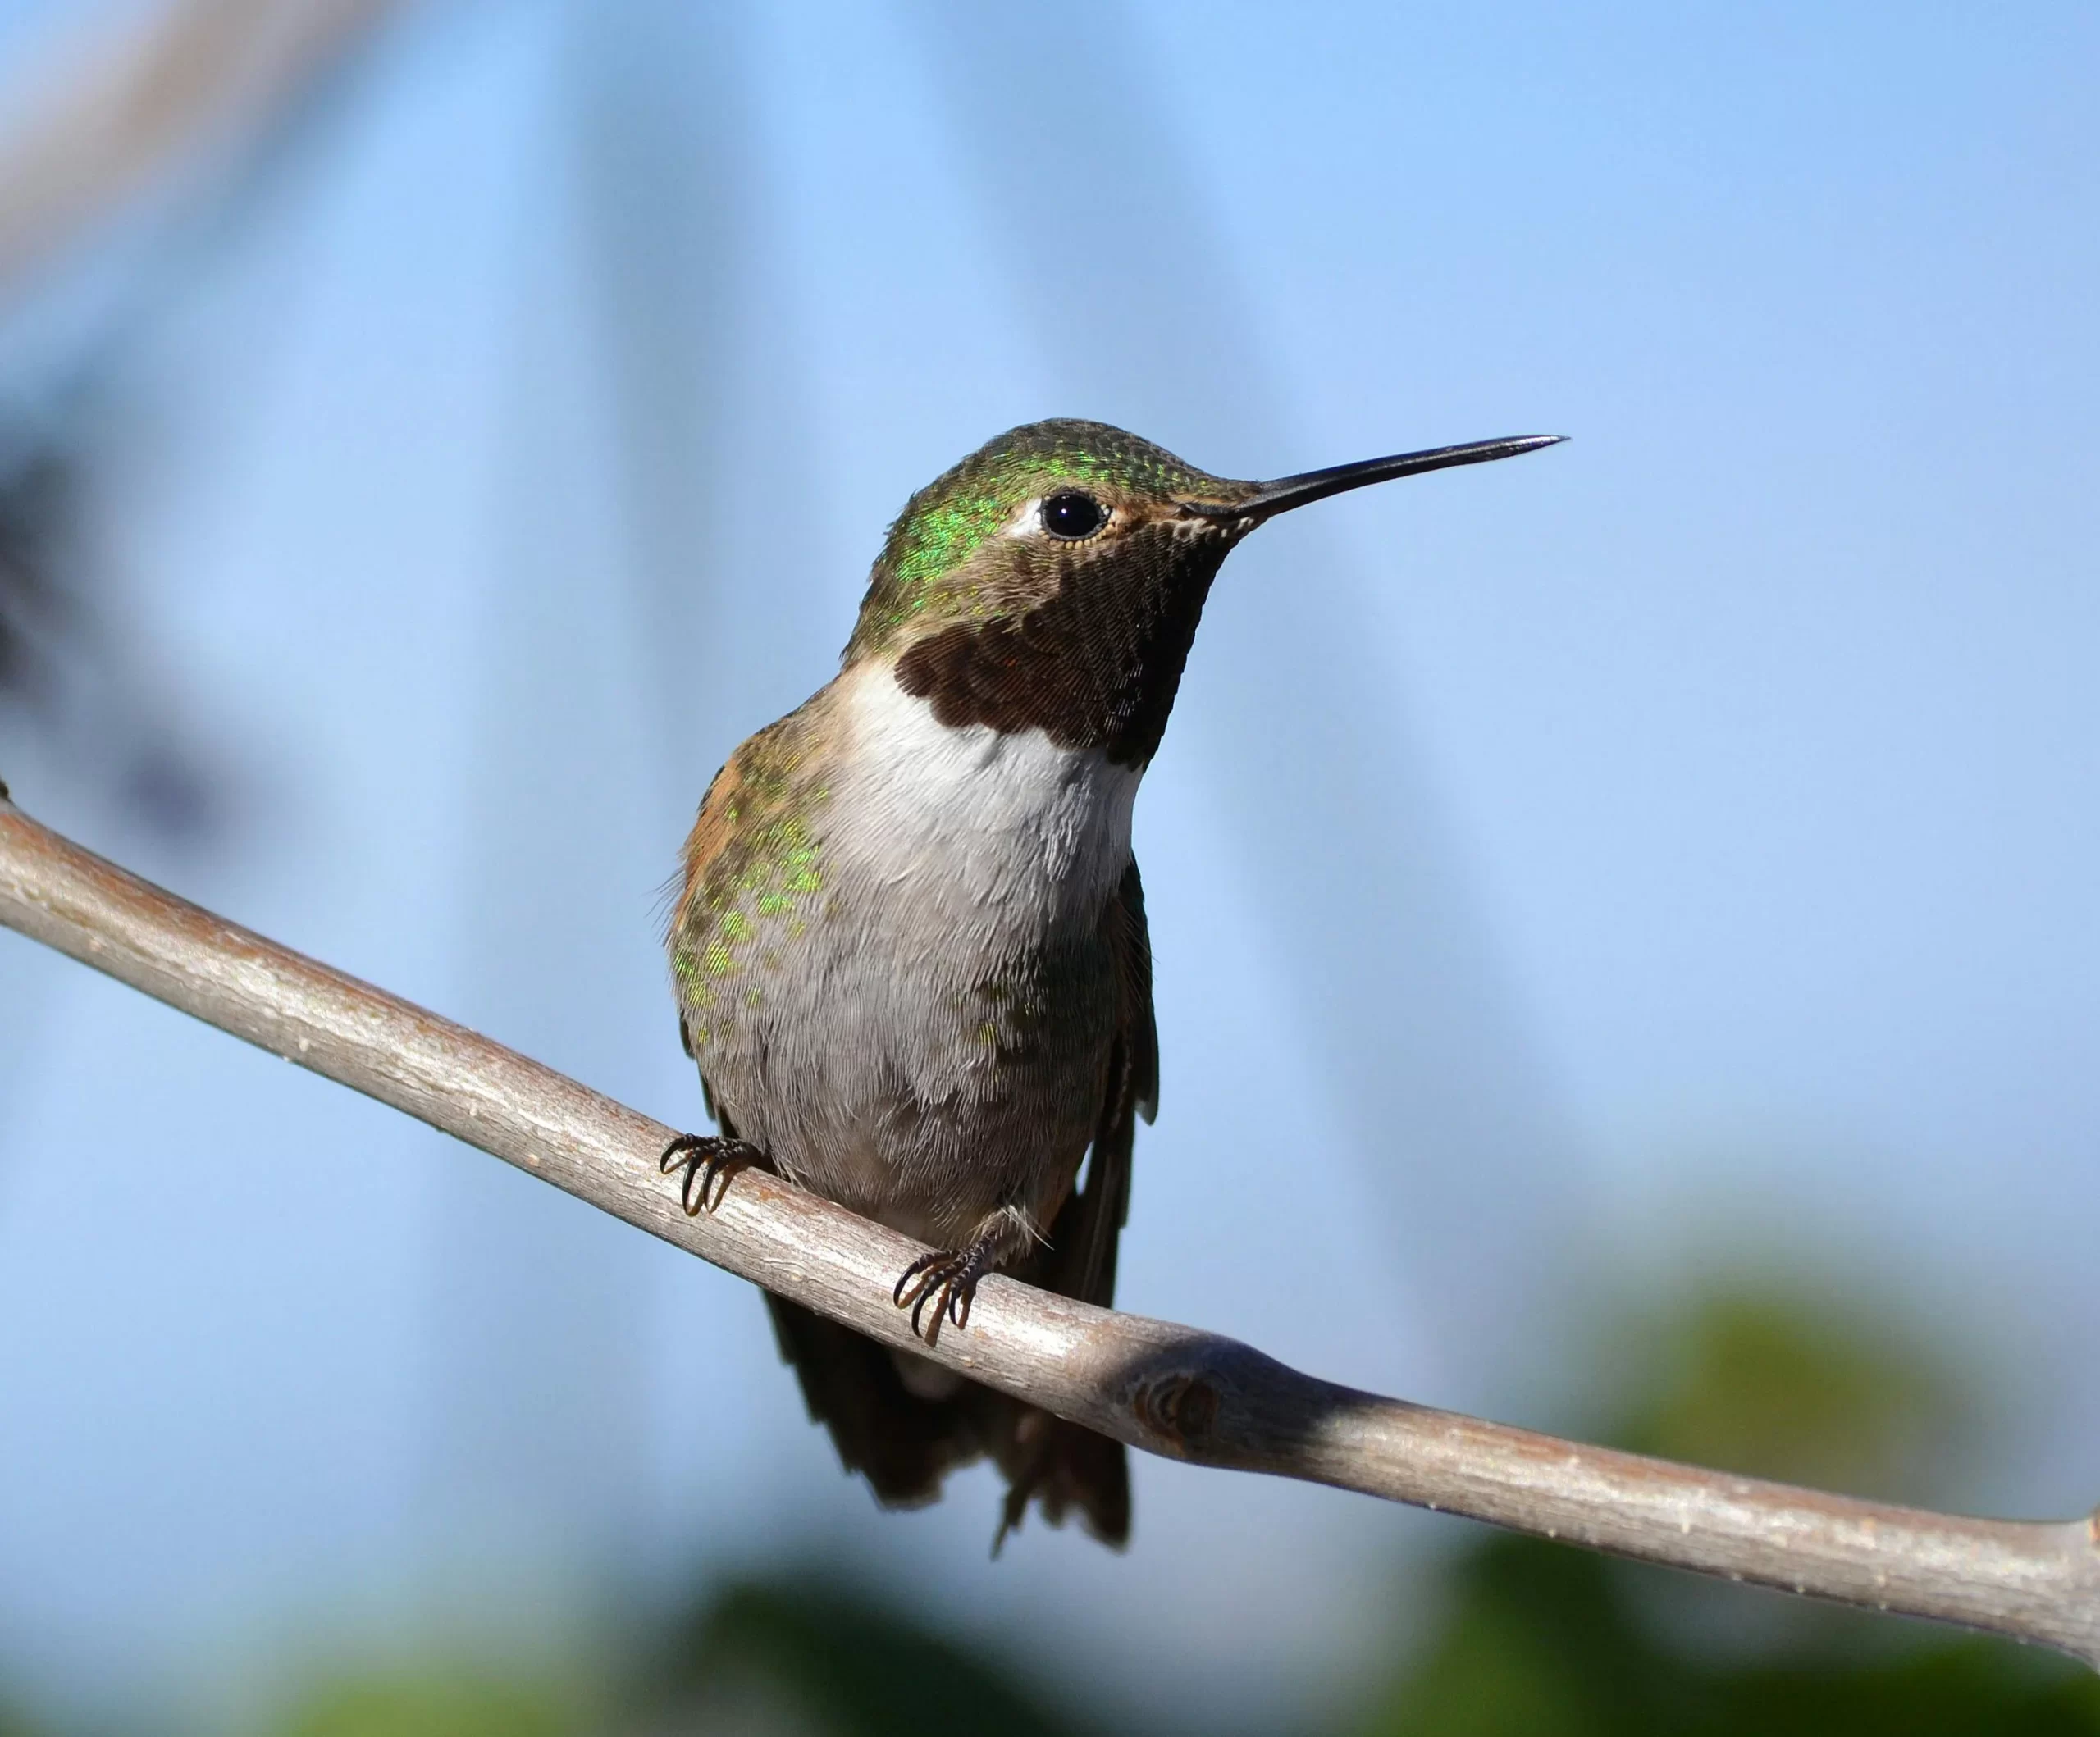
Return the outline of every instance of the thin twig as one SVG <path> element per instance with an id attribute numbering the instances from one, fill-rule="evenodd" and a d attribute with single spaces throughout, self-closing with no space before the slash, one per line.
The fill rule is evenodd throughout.
<path id="1" fill-rule="evenodd" d="M 1984 1520 L 1878 1504 L 1609 1451 L 1342 1388 L 1292 1370 L 1246 1346 L 1212 1334 L 1089 1306 L 996 1276 L 984 1283 L 966 1331 L 944 1332 L 930 1355 L 947 1366 L 1144 1450 L 1194 1462 L 1329 1484 L 1623 1555 L 1839 1602 L 1960 1624 L 2053 1647 L 2100 1668 L 2100 1519 L 2039 1524 Z M 710 1261 L 888 1344 L 924 1351 L 890 1300 L 893 1278 L 921 1249 L 906 1238 L 760 1172 L 739 1176 L 715 1213 L 688 1219 L 655 1162 L 672 1131 L 477 1034 L 225 922 L 76 847 L 8 805 L 0 787 L 0 922 L 199 1018 L 431 1124 Z"/>

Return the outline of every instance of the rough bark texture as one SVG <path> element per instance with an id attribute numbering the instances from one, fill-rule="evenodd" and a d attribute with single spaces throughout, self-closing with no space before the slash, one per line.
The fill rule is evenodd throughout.
<path id="1" fill-rule="evenodd" d="M 1960 1624 L 2053 1647 L 2100 1668 L 2100 1516 L 2052 1524 L 1984 1520 L 1873 1503 L 1605 1450 L 1343 1388 L 1297 1372 L 1240 1343 L 1196 1329 L 1095 1308 L 994 1276 L 982 1285 L 967 1330 L 946 1332 L 929 1353 L 889 1299 L 895 1276 L 921 1249 L 905 1238 L 765 1174 L 740 1174 L 714 1214 L 688 1220 L 655 1160 L 672 1131 L 472 1032 L 217 919 L 67 842 L 8 805 L 0 786 L 0 922 L 235 1035 L 413 1115 L 730 1271 L 881 1341 L 919 1352 L 1140 1449 L 1200 1464 L 1297 1478 L 1455 1513 L 1568 1543 L 1831 1600 Z"/>

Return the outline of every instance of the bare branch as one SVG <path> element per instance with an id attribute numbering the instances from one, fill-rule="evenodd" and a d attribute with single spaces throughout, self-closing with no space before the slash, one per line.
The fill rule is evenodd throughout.
<path id="1" fill-rule="evenodd" d="M 2057 1523 L 1988 1521 L 1877 1504 L 1609 1451 L 1345 1388 L 1295 1372 L 1241 1343 L 1197 1330 L 1089 1306 L 996 1276 L 983 1284 L 967 1331 L 944 1333 L 932 1356 L 952 1368 L 1148 1452 L 1203 1464 L 1324 1483 L 1630 1557 L 1839 1602 L 1967 1625 L 2051 1646 L 2100 1667 L 2100 1518 Z M 769 1176 L 744 1174 L 714 1214 L 688 1220 L 655 1161 L 672 1131 L 475 1033 L 239 928 L 95 857 L 22 815 L 0 794 L 0 922 L 228 1032 L 413 1115 L 722 1267 L 892 1346 L 920 1349 L 890 1299 L 892 1280 L 920 1249 L 909 1240 Z"/>

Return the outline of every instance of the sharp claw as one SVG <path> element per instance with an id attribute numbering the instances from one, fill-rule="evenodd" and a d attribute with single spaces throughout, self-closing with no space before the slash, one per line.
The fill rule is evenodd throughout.
<path id="1" fill-rule="evenodd" d="M 913 1334 L 931 1345 L 936 1343 L 943 1317 L 960 1331 L 966 1328 L 971 1313 L 975 1287 L 988 1263 L 975 1248 L 966 1252 L 936 1251 L 919 1257 L 902 1274 L 892 1292 L 896 1306 L 911 1308 Z"/>
<path id="2" fill-rule="evenodd" d="M 917 1258 L 904 1270 L 893 1289 L 893 1303 L 899 1307 L 906 1306 L 920 1297 L 933 1281 L 930 1271 L 948 1257 L 937 1251 Z M 907 1287 L 911 1287 L 915 1279 L 920 1280 L 919 1285 L 907 1292 Z"/>
<path id="3" fill-rule="evenodd" d="M 688 1217 L 714 1210 L 721 1202 L 715 1192 L 715 1183 L 722 1181 L 722 1195 L 726 1195 L 729 1179 L 745 1167 L 765 1166 L 765 1155 L 738 1139 L 688 1134 L 677 1137 L 668 1143 L 660 1159 L 660 1171 L 667 1176 L 682 1167 L 681 1204 Z"/>

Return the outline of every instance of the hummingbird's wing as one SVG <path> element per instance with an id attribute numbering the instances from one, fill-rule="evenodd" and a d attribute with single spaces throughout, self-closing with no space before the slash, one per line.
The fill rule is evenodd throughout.
<path id="1" fill-rule="evenodd" d="M 1051 1230 L 1048 1267 L 1042 1282 L 1065 1294 L 1106 1307 L 1112 1303 L 1120 1231 L 1128 1216 L 1135 1122 L 1140 1116 L 1149 1123 L 1156 1115 L 1158 1092 L 1158 1057 L 1150 946 L 1139 872 L 1133 859 L 1104 917 L 1116 967 L 1118 1015 L 1105 1096 L 1091 1149 L 1085 1186 L 1071 1195 Z"/>
<path id="2" fill-rule="evenodd" d="M 1134 858 L 1127 867 L 1120 886 L 1116 908 L 1121 913 L 1122 928 L 1119 964 L 1123 973 L 1122 1031 L 1130 1047 L 1130 1104 L 1148 1124 L 1156 1118 L 1159 1087 L 1158 1042 L 1153 1003 L 1152 956 L 1140 877 Z"/>

